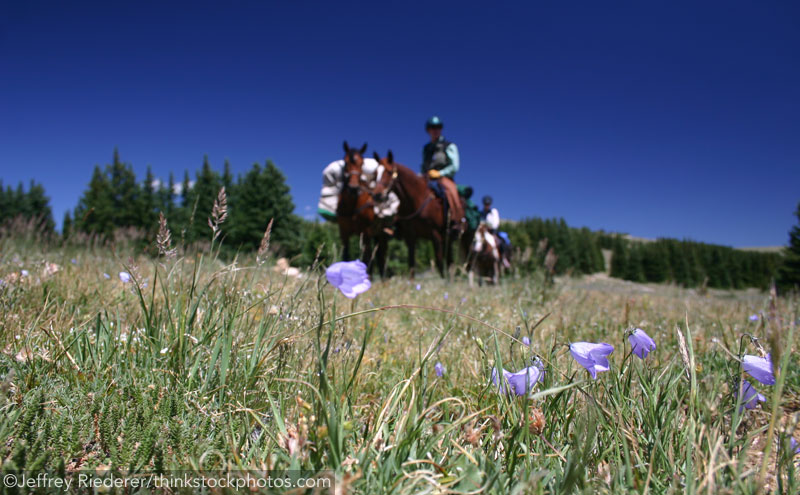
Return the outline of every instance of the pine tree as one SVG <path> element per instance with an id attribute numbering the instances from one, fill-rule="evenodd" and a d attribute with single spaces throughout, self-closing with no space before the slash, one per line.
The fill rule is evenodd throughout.
<path id="1" fill-rule="evenodd" d="M 155 177 L 152 172 L 151 167 L 148 165 L 145 179 L 141 187 L 141 192 L 138 209 L 139 213 L 138 226 L 151 235 L 156 230 L 158 218 L 157 212 L 159 208 L 159 201 L 157 197 L 157 193 L 154 187 Z"/>
<path id="2" fill-rule="evenodd" d="M 69 211 L 66 211 L 64 215 L 62 226 L 62 239 L 68 239 L 71 235 L 73 227 L 72 222 L 72 218 Z"/>
<path id="3" fill-rule="evenodd" d="M 53 219 L 52 211 L 49 203 L 50 201 L 45 192 L 44 187 L 40 184 L 31 181 L 29 189 L 27 194 L 25 203 L 28 210 L 26 216 L 37 221 L 37 225 L 41 231 L 49 233 L 53 232 L 55 227 L 55 223 Z"/>
<path id="4" fill-rule="evenodd" d="M 111 194 L 114 211 L 113 217 L 117 227 L 141 227 L 140 194 L 141 187 L 137 184 L 135 174 L 131 165 L 122 162 L 117 149 L 115 149 L 112 164 L 107 168 L 110 182 Z"/>
<path id="5" fill-rule="evenodd" d="M 229 242 L 238 247 L 254 249 L 258 246 L 268 223 L 273 218 L 271 238 L 273 243 L 281 247 L 284 254 L 290 255 L 299 253 L 302 246 L 299 245 L 298 229 L 299 219 L 292 214 L 294 207 L 284 174 L 269 160 L 264 168 L 256 163 L 236 184 L 236 194 L 231 211 L 231 222 Z"/>
<path id="6" fill-rule="evenodd" d="M 625 279 L 637 282 L 645 282 L 646 280 L 643 267 L 643 258 L 642 247 L 638 245 L 631 245 L 627 262 L 627 267 Z"/>
<path id="7" fill-rule="evenodd" d="M 211 214 L 214 202 L 222 186 L 222 184 L 219 174 L 211 168 L 207 155 L 205 155 L 201 171 L 197 174 L 197 178 L 193 188 L 189 192 L 187 196 L 191 204 L 190 221 L 191 225 L 187 229 L 187 240 L 191 242 L 202 240 L 210 239 L 211 235 L 211 231 L 208 225 L 207 219 Z"/>
<path id="8" fill-rule="evenodd" d="M 625 278 L 627 275 L 627 255 L 625 242 L 618 234 L 614 239 L 612 248 L 611 271 L 610 276 L 617 278 Z"/>
<path id="9" fill-rule="evenodd" d="M 653 282 L 660 283 L 666 281 L 669 275 L 668 254 L 663 243 L 659 239 L 658 241 L 642 246 L 644 276 L 648 282 Z"/>
<path id="10" fill-rule="evenodd" d="M 799 202 L 795 214 L 798 220 L 798 224 L 792 227 L 789 233 L 789 245 L 783 251 L 783 260 L 778 273 L 777 282 L 782 290 L 796 289 L 800 288 L 800 204 Z"/>
<path id="11" fill-rule="evenodd" d="M 80 199 L 74 215 L 74 221 L 77 228 L 84 232 L 102 235 L 110 235 L 116 226 L 114 216 L 114 208 L 110 182 L 101 169 L 96 164 L 88 188 Z"/>

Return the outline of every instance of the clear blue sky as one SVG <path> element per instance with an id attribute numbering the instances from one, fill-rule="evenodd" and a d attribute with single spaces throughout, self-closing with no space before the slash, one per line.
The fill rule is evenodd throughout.
<path id="1" fill-rule="evenodd" d="M 206 153 L 218 169 L 227 157 L 238 174 L 269 157 L 286 173 L 299 215 L 314 214 L 323 166 L 340 157 L 342 139 L 384 152 L 390 147 L 399 161 L 417 168 L 426 136 L 422 125 L 434 113 L 445 121 L 445 136 L 458 144 L 463 162 L 457 181 L 474 185 L 478 195 L 492 194 L 504 218 L 564 217 L 571 225 L 626 232 L 643 237 L 671 236 L 738 246 L 784 245 L 800 195 L 800 9 L 798 2 L 478 2 L 237 2 L 44 2 L 6 1 L 0 5 L 0 176 L 6 184 L 33 179 L 42 182 L 51 197 L 57 221 L 75 205 L 95 165 L 109 162 L 115 145 L 141 178 L 149 163 L 159 177 L 198 170 Z"/>

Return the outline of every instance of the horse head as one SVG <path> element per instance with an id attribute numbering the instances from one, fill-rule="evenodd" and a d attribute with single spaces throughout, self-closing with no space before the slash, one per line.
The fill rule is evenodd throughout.
<path id="1" fill-rule="evenodd" d="M 392 152 L 390 149 L 385 158 L 381 158 L 377 152 L 374 152 L 374 157 L 377 162 L 383 166 L 384 172 L 379 178 L 373 191 L 373 196 L 377 199 L 375 200 L 383 201 L 393 186 L 397 176 L 397 166 L 394 161 Z"/>
<path id="2" fill-rule="evenodd" d="M 366 143 L 359 149 L 349 147 L 347 141 L 344 141 L 343 146 L 345 153 L 344 162 L 345 160 L 345 165 L 343 174 L 346 187 L 352 191 L 360 188 L 360 181 L 363 164 L 363 155 L 366 151 L 367 147 Z"/>

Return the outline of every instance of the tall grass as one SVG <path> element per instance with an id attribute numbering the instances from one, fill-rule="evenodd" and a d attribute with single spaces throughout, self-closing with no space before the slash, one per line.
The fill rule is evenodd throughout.
<path id="1" fill-rule="evenodd" d="M 799 301 L 750 292 L 718 292 L 702 296 L 690 290 L 607 281 L 559 279 L 551 286 L 541 277 L 508 280 L 495 289 L 469 289 L 464 282 L 422 277 L 419 290 L 405 278 L 373 283 L 373 289 L 350 302 L 326 283 L 322 267 L 315 266 L 298 279 L 275 271 L 266 253 L 222 263 L 216 237 L 205 250 L 183 249 L 178 256 L 140 257 L 128 248 L 60 246 L 6 236 L 0 240 L 0 279 L 26 269 L 30 274 L 0 288 L 0 455 L 3 471 L 112 468 L 129 471 L 181 469 L 271 469 L 334 470 L 341 493 L 719 493 L 798 492 L 796 459 L 787 450 L 789 437 L 798 438 L 800 398 L 796 331 Z M 733 393 L 741 377 L 740 354 L 757 354 L 758 344 L 782 350 L 777 385 L 758 388 L 769 400 L 756 409 L 740 411 Z M 505 396 L 489 380 L 492 367 L 516 370 L 530 365 L 536 357 L 545 363 L 544 379 L 528 397 Z M 611 369 L 594 380 L 570 357 L 567 344 L 574 341 L 608 342 L 615 346 Z M 659 346 L 644 362 L 630 352 L 624 331 L 641 326 Z M 680 355 L 678 333 L 685 337 L 685 358 Z M 119 271 L 131 273 L 132 283 L 120 282 Z M 438 361 L 447 369 L 441 378 L 433 372 Z M 60 265 L 57 273 L 45 273 L 48 262 Z M 520 344 L 523 336 L 531 338 L 531 347 Z"/>

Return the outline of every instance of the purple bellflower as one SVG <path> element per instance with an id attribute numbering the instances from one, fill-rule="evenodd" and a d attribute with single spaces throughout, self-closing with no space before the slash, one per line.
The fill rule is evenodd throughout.
<path id="1" fill-rule="evenodd" d="M 637 355 L 641 360 L 645 359 L 650 352 L 656 349 L 656 345 L 653 339 L 648 335 L 642 329 L 636 328 L 628 337 L 633 349 L 633 353 Z"/>
<path id="2" fill-rule="evenodd" d="M 326 275 L 327 279 L 332 285 L 340 290 L 344 296 L 351 299 L 371 288 L 371 284 L 367 272 L 367 267 L 360 259 L 355 261 L 337 262 L 328 267 L 326 271 Z"/>
<path id="3" fill-rule="evenodd" d="M 766 358 L 763 358 L 751 355 L 746 355 L 743 357 L 742 364 L 743 369 L 754 378 L 761 383 L 765 385 L 775 385 L 775 378 L 771 359 L 771 355 L 768 354 Z"/>
<path id="4" fill-rule="evenodd" d="M 593 379 L 596 379 L 596 372 L 609 371 L 609 362 L 607 356 L 615 350 L 611 344 L 602 343 L 576 342 L 569 345 L 571 354 L 575 360 L 589 372 Z"/>

